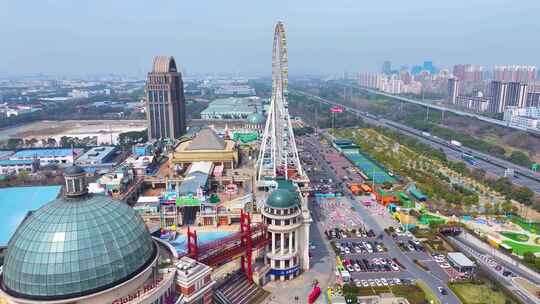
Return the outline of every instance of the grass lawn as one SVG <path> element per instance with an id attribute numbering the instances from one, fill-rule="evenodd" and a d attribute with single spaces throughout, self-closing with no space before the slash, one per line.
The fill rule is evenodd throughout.
<path id="1" fill-rule="evenodd" d="M 422 289 L 421 290 L 418 286 L 412 285 L 408 286 L 395 286 L 391 287 L 391 289 L 395 296 L 402 297 L 406 298 L 411 304 L 418 303 L 425 303 L 425 297 L 426 297 Z"/>
<path id="2" fill-rule="evenodd" d="M 503 241 L 503 243 L 512 247 L 512 252 L 522 257 L 525 252 L 531 252 L 533 253 L 540 252 L 540 246 L 531 245 L 527 244 L 519 243 L 513 241 L 507 240 Z"/>
<path id="3" fill-rule="evenodd" d="M 458 297 L 464 304 L 505 304 L 507 298 L 503 292 L 499 291 L 494 291 L 486 285 L 484 284 L 479 285 L 470 283 L 455 283 L 450 285 L 450 287 Z"/>
<path id="4" fill-rule="evenodd" d="M 527 230 L 532 233 L 539 235 L 540 233 L 540 222 L 529 222 L 519 217 L 515 217 L 515 216 L 511 218 L 512 222 L 516 223 L 517 224 L 524 229 Z"/>
<path id="5" fill-rule="evenodd" d="M 530 239 L 529 238 L 526 234 L 512 232 L 506 231 L 501 231 L 500 234 L 515 241 L 522 242 L 526 242 Z"/>

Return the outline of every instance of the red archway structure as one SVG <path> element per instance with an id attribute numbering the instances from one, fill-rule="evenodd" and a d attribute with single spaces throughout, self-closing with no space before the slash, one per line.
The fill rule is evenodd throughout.
<path id="1" fill-rule="evenodd" d="M 248 280 L 253 281 L 253 271 L 252 258 L 254 250 L 265 247 L 269 242 L 266 226 L 262 223 L 252 224 L 250 214 L 242 211 L 240 218 L 240 231 L 229 236 L 212 242 L 200 245 L 198 244 L 196 230 L 191 230 L 188 226 L 187 237 L 187 252 L 179 257 L 188 256 L 212 267 L 216 267 L 233 259 L 241 258 L 241 270 L 245 273 Z"/>
<path id="2" fill-rule="evenodd" d="M 240 226 L 242 236 L 241 237 L 241 243 L 245 250 L 245 254 L 241 258 L 241 266 L 242 270 L 246 275 L 249 281 L 252 281 L 253 274 L 252 269 L 252 246 L 251 223 L 251 218 L 249 213 L 244 213 L 242 209 L 241 213 Z"/>
<path id="3" fill-rule="evenodd" d="M 195 230 L 191 231 L 189 225 L 188 227 L 187 236 L 188 244 L 187 242 L 188 250 L 188 255 L 193 258 L 196 259 L 198 258 L 198 253 L 197 238 L 197 234 Z"/>

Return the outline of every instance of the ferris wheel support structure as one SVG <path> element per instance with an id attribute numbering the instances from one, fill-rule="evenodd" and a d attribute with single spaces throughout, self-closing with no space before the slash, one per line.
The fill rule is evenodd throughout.
<path id="1" fill-rule="evenodd" d="M 257 178 L 258 186 L 263 186 L 268 185 L 268 182 L 280 177 L 288 180 L 299 181 L 306 181 L 308 180 L 302 168 L 299 157 L 290 117 L 288 110 L 288 56 L 285 32 L 284 26 L 282 22 L 277 22 L 275 29 L 273 44 L 272 65 L 272 91 L 271 100 L 266 123 L 259 153 L 257 168 Z"/>

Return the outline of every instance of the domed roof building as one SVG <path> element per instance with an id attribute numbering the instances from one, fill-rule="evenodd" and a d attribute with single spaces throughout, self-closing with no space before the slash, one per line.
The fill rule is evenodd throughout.
<path id="1" fill-rule="evenodd" d="M 305 270 L 309 268 L 309 250 L 308 246 L 309 240 L 309 228 L 310 218 L 305 199 L 301 195 L 297 186 L 289 181 L 282 181 L 277 183 L 279 187 L 272 191 L 265 201 L 261 211 L 263 222 L 267 224 L 267 228 L 271 241 L 267 248 L 265 256 L 265 261 L 270 267 L 270 275 L 273 280 L 289 280 L 299 275 L 301 270 Z"/>
<path id="2" fill-rule="evenodd" d="M 66 185 L 63 196 L 45 205 L 28 216 L 20 225 L 10 240 L 6 251 L 0 284 L 0 295 L 5 294 L 11 303 L 42 303 L 52 301 L 56 303 L 110 303 L 117 298 L 131 293 L 147 282 L 155 272 L 158 256 L 158 246 L 153 240 L 140 216 L 129 206 L 104 195 L 88 194 L 85 179 L 85 173 L 80 167 L 75 166 L 65 169 Z"/>
<path id="3" fill-rule="evenodd" d="M 246 118 L 245 123 L 245 128 L 248 129 L 252 129 L 256 130 L 261 131 L 265 128 L 266 119 L 262 114 L 258 113 L 252 113 Z"/>
<path id="4" fill-rule="evenodd" d="M 269 207 L 282 209 L 287 208 L 291 208 L 297 206 L 299 203 L 298 195 L 292 191 L 284 189 L 278 189 L 272 191 L 272 192 L 266 201 L 266 205 Z"/>

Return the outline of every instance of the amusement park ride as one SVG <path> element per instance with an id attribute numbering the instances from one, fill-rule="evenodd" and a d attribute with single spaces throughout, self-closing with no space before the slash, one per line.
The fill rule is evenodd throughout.
<path id="1" fill-rule="evenodd" d="M 257 187 L 270 187 L 275 186 L 275 179 L 282 178 L 296 182 L 307 182 L 307 177 L 302 169 L 297 149 L 292 126 L 288 110 L 288 56 L 284 26 L 282 22 L 278 22 L 275 28 L 273 45 L 272 78 L 272 93 L 271 100 L 263 137 L 261 143 L 257 166 Z"/>
<path id="2" fill-rule="evenodd" d="M 272 80 L 272 93 L 271 102 L 257 164 L 257 186 L 269 189 L 276 188 L 278 179 L 290 180 L 301 188 L 309 182 L 301 166 L 288 109 L 287 100 L 288 78 L 288 63 L 285 31 L 282 23 L 278 22 L 275 29 L 273 45 Z M 262 223 L 252 224 L 250 213 L 241 212 L 240 231 L 228 237 L 202 245 L 198 244 L 196 231 L 188 228 L 187 237 L 188 250 L 184 255 L 195 259 L 212 267 L 217 266 L 231 259 L 241 258 L 241 268 L 251 282 L 253 276 L 252 253 L 270 243 L 266 225 Z"/>

